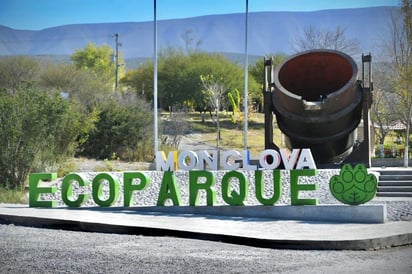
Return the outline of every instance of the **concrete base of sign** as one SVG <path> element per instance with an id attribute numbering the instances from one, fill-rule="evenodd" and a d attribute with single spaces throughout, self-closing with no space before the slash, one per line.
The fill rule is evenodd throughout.
<path id="1" fill-rule="evenodd" d="M 309 206 L 248 206 L 244 207 L 226 206 L 218 206 L 212 207 L 204 206 L 192 207 L 188 206 L 150 207 L 94 207 L 72 208 L 65 207 L 53 208 L 36 208 L 20 205 L 0 204 L 0 223 L 48 228 L 97 232 L 141 235 L 150 236 L 166 236 L 216 241 L 260 247 L 272 248 L 358 250 L 380 249 L 395 246 L 408 245 L 412 244 L 412 222 L 399 221 L 380 223 L 364 223 L 375 219 L 367 219 L 376 214 L 372 212 L 385 212 L 385 206 L 347 206 L 331 205 Z M 320 220 L 330 220 L 339 219 L 334 223 Z"/>
<path id="2" fill-rule="evenodd" d="M 131 207 L 126 209 L 147 212 L 161 212 L 183 214 L 192 214 L 211 215 L 256 218 L 266 218 L 284 220 L 298 220 L 309 221 L 355 223 L 383 223 L 387 221 L 387 210 L 386 205 L 366 205 L 356 206 L 334 205 L 300 206 L 281 205 L 271 206 L 161 206 L 139 207 Z"/>

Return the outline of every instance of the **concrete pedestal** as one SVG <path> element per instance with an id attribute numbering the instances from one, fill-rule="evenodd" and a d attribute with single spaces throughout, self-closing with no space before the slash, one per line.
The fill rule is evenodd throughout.
<path id="1" fill-rule="evenodd" d="M 161 212 L 183 214 L 190 214 L 211 215 L 256 218 L 265 218 L 283 220 L 295 220 L 327 222 L 358 223 L 383 223 L 387 221 L 387 210 L 386 205 L 366 205 L 356 206 L 334 205 L 300 206 L 278 205 L 273 206 L 177 206 L 171 206 L 135 207 L 131 207 L 126 209 L 147 212 Z"/>

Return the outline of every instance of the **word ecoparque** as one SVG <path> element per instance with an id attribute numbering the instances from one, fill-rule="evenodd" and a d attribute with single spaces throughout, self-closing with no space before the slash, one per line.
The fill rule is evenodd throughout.
<path id="1" fill-rule="evenodd" d="M 211 206 L 216 205 L 216 174 L 211 172 L 221 166 L 225 172 L 221 180 L 222 199 L 229 205 L 243 205 L 248 195 L 249 180 L 241 170 L 254 170 L 256 199 L 263 205 L 274 205 L 282 195 L 281 174 L 278 168 L 282 163 L 284 168 L 290 171 L 291 205 L 317 205 L 317 199 L 299 199 L 299 191 L 313 191 L 317 189 L 317 184 L 299 184 L 299 176 L 313 176 L 317 174 L 315 162 L 309 149 L 293 149 L 290 154 L 286 149 L 282 149 L 278 152 L 274 150 L 264 150 L 259 156 L 259 166 L 250 164 L 249 151 L 240 152 L 233 150 L 219 152 L 215 151 L 201 151 L 197 153 L 192 151 L 170 152 L 166 158 L 165 152 L 159 151 L 156 155 L 156 170 L 164 171 L 157 200 L 157 206 L 164 206 L 167 200 L 171 200 L 174 206 L 182 206 L 181 195 L 174 171 L 181 170 L 188 171 L 189 206 L 199 206 L 199 192 L 203 190 L 206 194 L 206 205 Z M 111 206 L 119 200 L 120 190 L 120 183 L 108 173 L 98 173 L 92 180 L 91 194 L 94 202 L 99 206 L 104 207 Z M 56 207 L 58 201 L 40 199 L 43 194 L 53 194 L 57 192 L 57 186 L 45 186 L 40 183 L 58 178 L 56 173 L 32 173 L 29 177 L 29 206 L 34 207 Z M 72 172 L 63 178 L 61 184 L 61 199 L 68 207 L 81 207 L 88 199 L 90 193 L 73 194 L 73 186 L 76 182 L 80 188 L 89 186 L 90 182 L 78 174 Z M 137 191 L 144 191 L 151 182 L 149 175 L 142 171 L 123 172 L 123 199 L 125 207 L 129 207 L 133 202 L 133 193 Z M 263 170 L 273 170 L 273 193 L 270 198 L 265 196 Z M 238 184 L 238 191 L 234 191 L 230 186 L 234 183 Z M 104 185 L 108 189 L 109 195 L 103 195 Z"/>

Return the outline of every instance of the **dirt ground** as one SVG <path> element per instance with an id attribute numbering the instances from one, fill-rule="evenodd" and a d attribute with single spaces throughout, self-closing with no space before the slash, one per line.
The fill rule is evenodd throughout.
<path id="1" fill-rule="evenodd" d="M 115 160 L 101 160 L 82 158 L 75 158 L 69 161 L 69 165 L 72 166 L 71 171 L 76 172 L 92 172 L 115 171 L 148 170 L 152 168 L 152 163 L 146 162 L 127 162 Z"/>

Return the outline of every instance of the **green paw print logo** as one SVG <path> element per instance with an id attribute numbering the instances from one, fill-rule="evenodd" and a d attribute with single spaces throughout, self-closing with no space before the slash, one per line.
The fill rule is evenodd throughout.
<path id="1" fill-rule="evenodd" d="M 374 198 L 376 193 L 377 187 L 377 181 L 376 177 L 372 174 L 368 174 L 366 167 L 362 164 L 357 164 L 354 168 L 349 164 L 345 164 L 340 171 L 340 174 L 332 176 L 329 182 L 329 187 L 332 194 L 336 199 L 345 204 L 354 205 L 364 204 Z"/>

